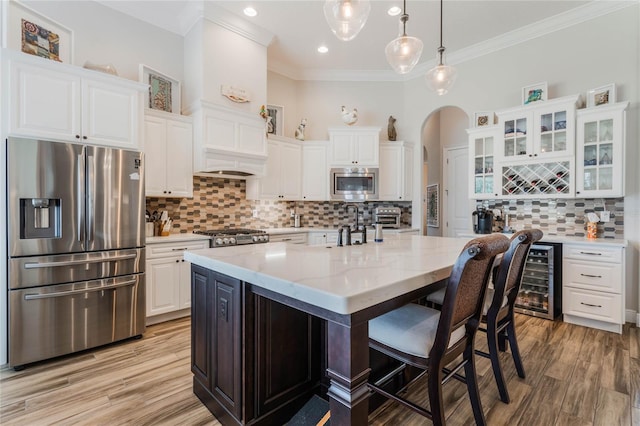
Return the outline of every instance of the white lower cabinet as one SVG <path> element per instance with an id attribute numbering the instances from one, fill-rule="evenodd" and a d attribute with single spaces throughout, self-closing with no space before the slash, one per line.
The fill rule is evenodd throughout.
<path id="1" fill-rule="evenodd" d="M 625 320 L 625 248 L 612 246 L 598 247 L 593 244 L 565 244 L 563 246 L 563 314 L 565 322 L 620 333 Z"/>
<path id="2" fill-rule="evenodd" d="M 188 315 L 191 304 L 190 277 L 190 268 L 191 264 L 183 259 L 183 251 L 209 248 L 209 240 L 199 240 L 197 241 L 150 244 L 147 247 L 146 274 L 146 316 L 148 325 Z"/>

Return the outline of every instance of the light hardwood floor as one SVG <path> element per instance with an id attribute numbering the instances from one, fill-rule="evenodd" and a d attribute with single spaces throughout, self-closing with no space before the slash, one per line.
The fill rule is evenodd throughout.
<path id="1" fill-rule="evenodd" d="M 148 327 L 143 339 L 130 341 L 34 365 L 20 372 L 6 369 L 0 371 L 0 425 L 76 424 L 97 425 L 192 425 L 219 424 L 192 393 L 192 376 L 190 372 L 190 319 L 183 319 Z M 508 405 L 499 401 L 489 361 L 478 356 L 477 365 L 483 406 L 489 425 L 623 425 L 640 424 L 640 329 L 627 323 L 621 335 L 518 315 L 517 320 L 520 346 L 527 375 L 526 379 L 517 378 L 509 353 L 503 354 L 503 366 L 512 400 Z M 445 402 L 448 425 L 467 425 L 474 423 L 464 384 L 453 381 L 445 385 Z M 395 404 L 385 404 L 370 416 L 370 424 L 416 425 L 431 424 L 427 420 Z M 409 393 L 414 401 L 426 400 L 426 388 L 419 383 Z M 484 334 L 478 333 L 477 346 L 486 348 Z"/>

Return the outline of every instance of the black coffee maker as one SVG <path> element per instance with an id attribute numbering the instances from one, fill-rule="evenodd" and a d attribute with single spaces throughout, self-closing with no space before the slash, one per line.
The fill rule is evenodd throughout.
<path id="1" fill-rule="evenodd" d="M 493 223 L 493 212 L 483 207 L 477 207 L 476 211 L 472 212 L 473 225 L 473 229 L 476 234 L 488 234 L 492 233 Z"/>

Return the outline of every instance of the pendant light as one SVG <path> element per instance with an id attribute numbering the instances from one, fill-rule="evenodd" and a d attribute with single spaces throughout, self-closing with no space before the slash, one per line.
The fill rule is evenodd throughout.
<path id="1" fill-rule="evenodd" d="M 347 41 L 351 40 L 356 37 L 365 24 L 371 9 L 370 0 L 326 0 L 323 8 L 326 19 L 332 31 L 340 40 Z"/>
<path id="2" fill-rule="evenodd" d="M 420 58 L 423 48 L 423 42 L 419 39 L 415 37 L 407 36 L 406 31 L 406 24 L 409 18 L 406 12 L 406 0 L 403 1 L 403 14 L 400 19 L 402 23 L 402 34 L 397 38 L 388 43 L 385 49 L 385 54 L 388 62 L 395 71 L 400 74 L 405 74 L 410 72 L 417 63 Z"/>
<path id="3" fill-rule="evenodd" d="M 442 8 L 443 0 L 440 0 L 440 45 L 437 51 L 437 55 L 438 65 L 430 70 L 425 76 L 428 87 L 439 95 L 443 95 L 447 93 L 455 81 L 457 74 L 456 68 L 444 64 L 444 60 L 443 58 L 445 50 L 442 39 L 443 39 L 443 15 Z"/>

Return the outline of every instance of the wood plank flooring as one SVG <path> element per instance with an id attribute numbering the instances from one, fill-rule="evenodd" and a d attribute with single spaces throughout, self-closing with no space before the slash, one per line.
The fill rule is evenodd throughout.
<path id="1" fill-rule="evenodd" d="M 219 425 L 217 421 L 192 393 L 192 376 L 190 372 L 190 320 L 186 318 L 148 327 L 143 339 L 129 341 L 34 365 L 20 372 L 9 369 L 0 370 L 0 425 Z M 506 405 L 499 400 L 489 361 L 477 356 L 477 365 L 483 408 L 489 425 L 640 425 L 640 329 L 627 323 L 621 335 L 519 315 L 517 319 L 518 336 L 527 377 L 519 379 L 509 353 L 502 354 L 503 367 L 512 402 Z M 444 396 L 448 425 L 473 425 L 473 418 L 464 383 L 452 381 L 445 385 Z M 427 420 L 393 403 L 387 403 L 370 415 L 370 423 L 374 425 L 416 425 L 431 424 Z M 427 397 L 425 384 L 417 383 L 409 392 L 410 399 L 423 404 Z M 486 349 L 485 335 L 479 332 L 476 346 Z"/>

